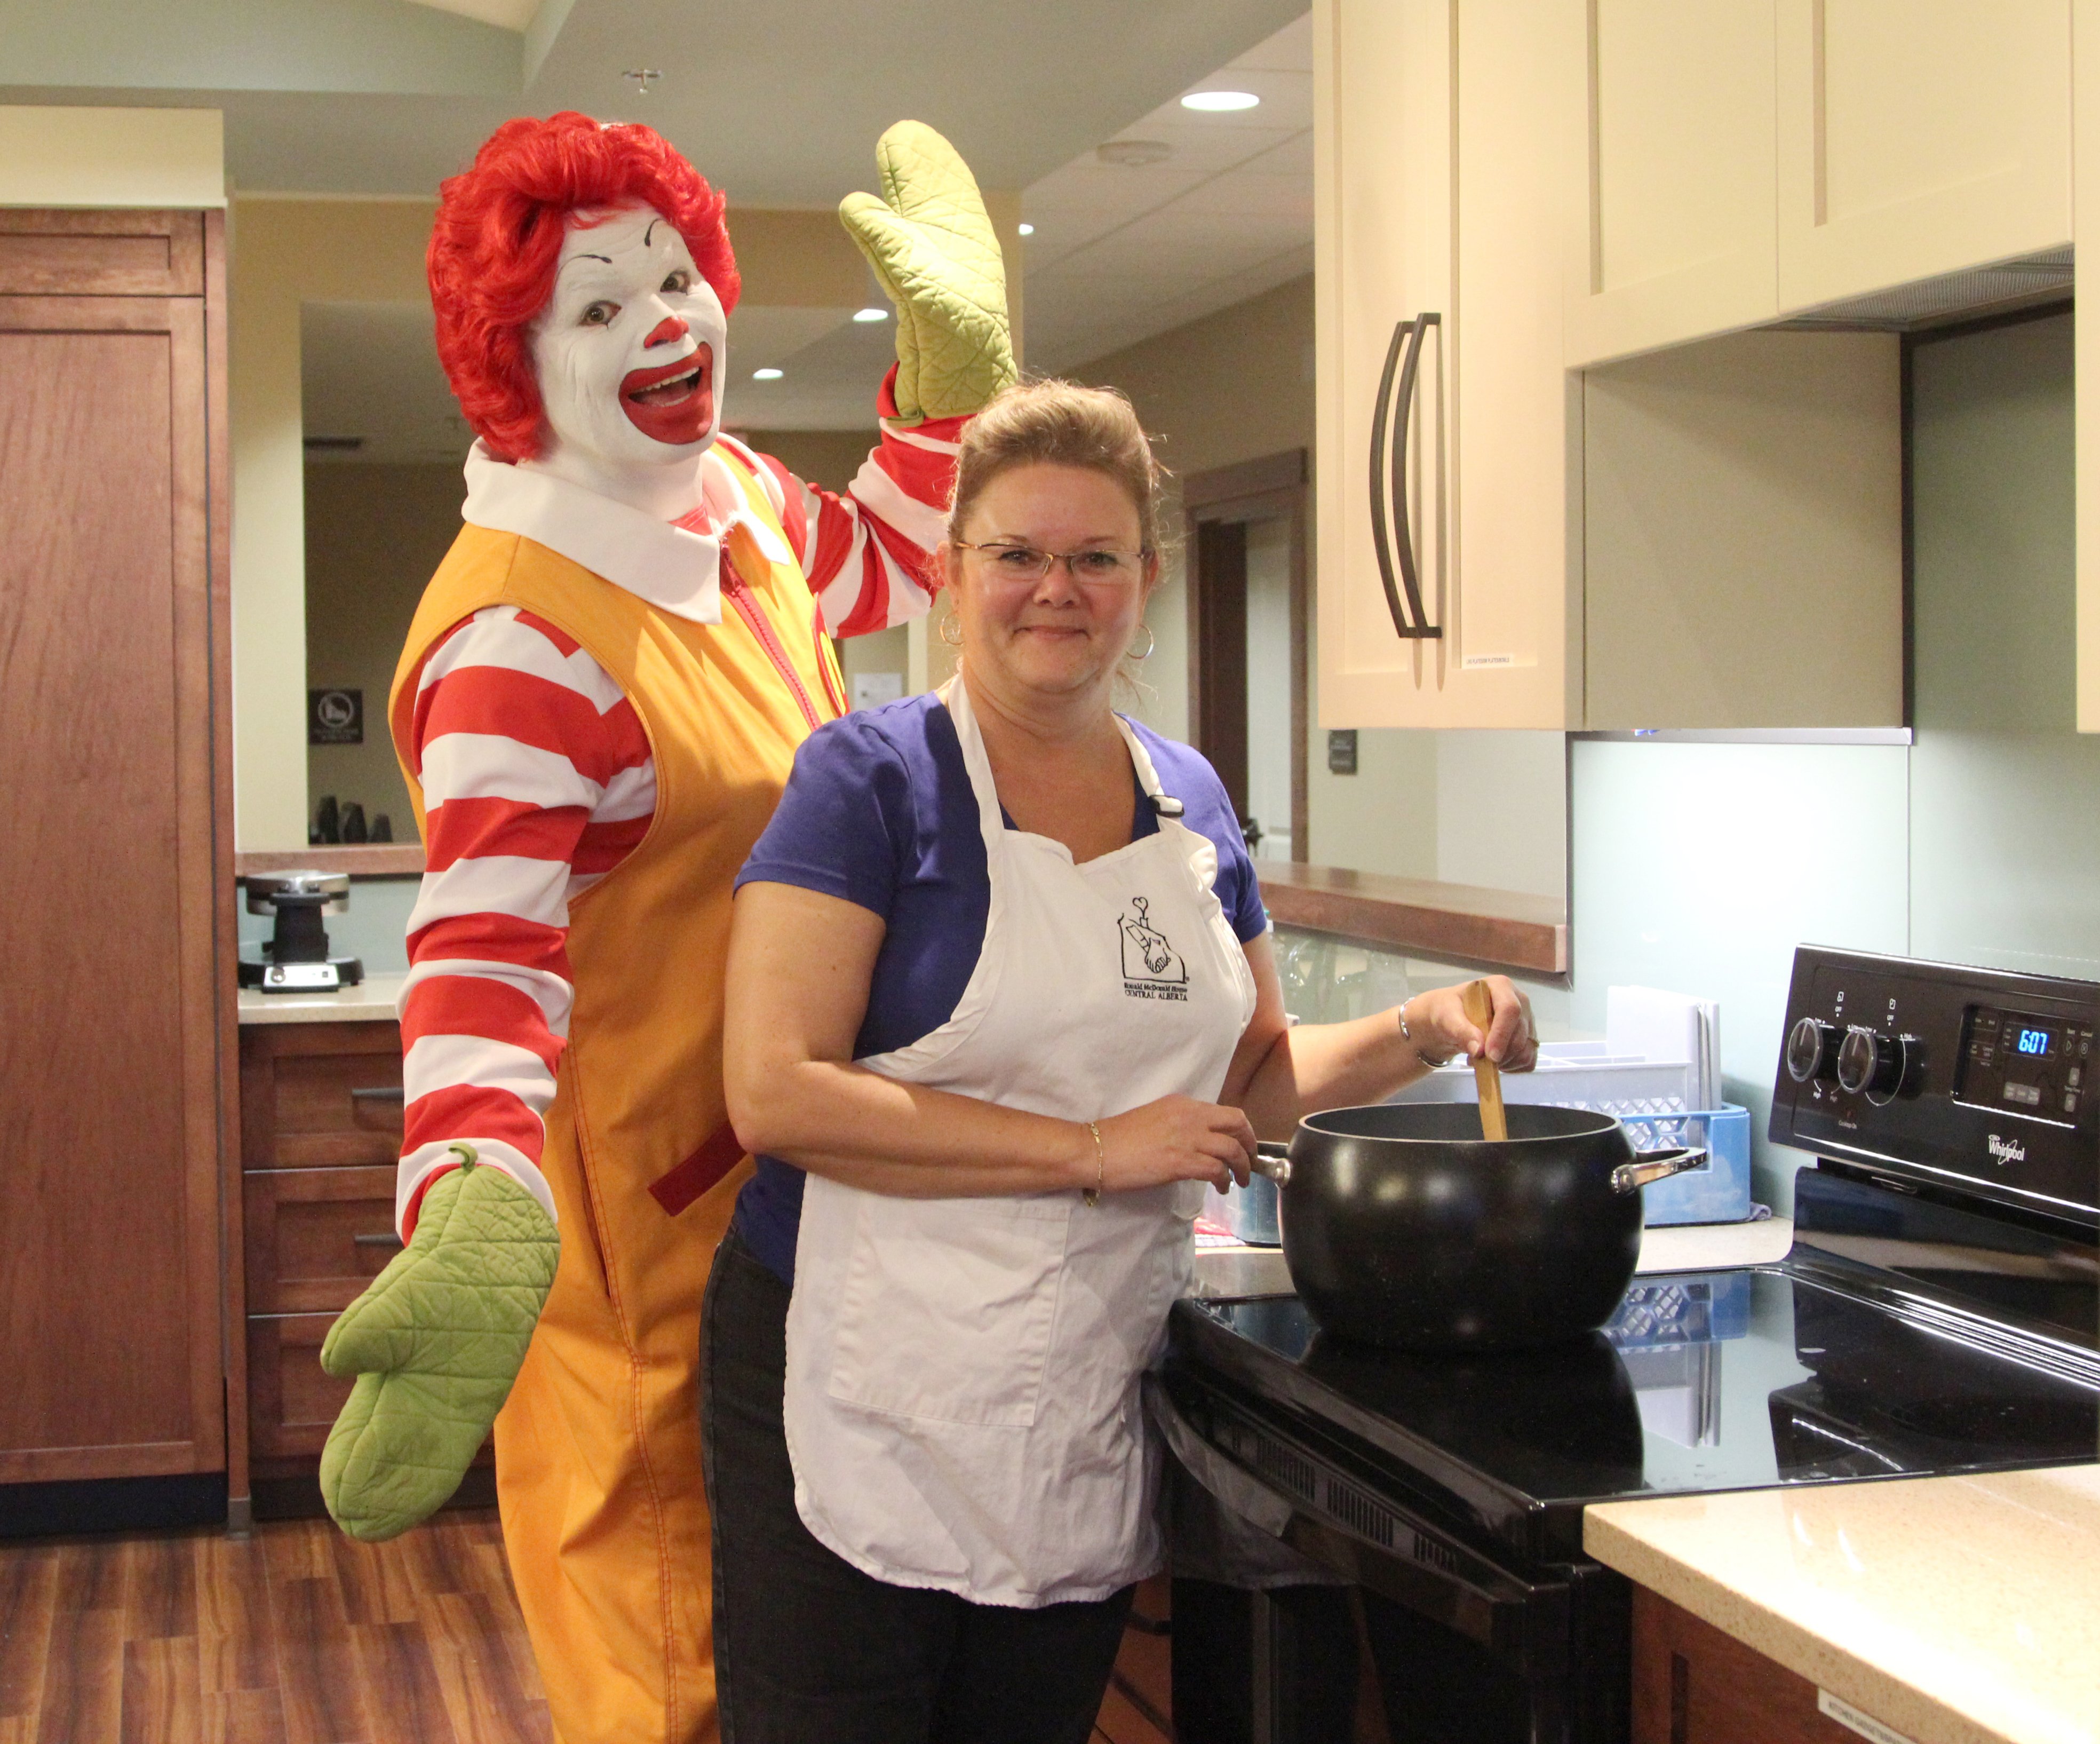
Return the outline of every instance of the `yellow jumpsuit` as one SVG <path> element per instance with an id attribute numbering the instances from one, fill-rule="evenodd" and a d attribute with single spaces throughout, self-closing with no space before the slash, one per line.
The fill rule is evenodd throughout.
<path id="1" fill-rule="evenodd" d="M 665 612 L 532 540 L 467 525 L 431 581 L 412 623 L 389 709 L 420 824 L 423 797 L 405 756 L 421 662 L 450 628 L 486 606 L 518 605 L 572 637 L 621 686 L 647 732 L 656 773 L 656 809 L 646 836 L 620 864 L 572 903 L 568 943 L 575 998 L 541 1163 L 559 1214 L 560 1264 L 518 1381 L 496 1424 L 497 1482 L 507 1553 L 561 1744 L 692 1744 L 717 1736 L 711 1630 L 711 1557 L 698 1418 L 699 1319 L 707 1275 L 748 1165 L 726 1123 L 721 1075 L 723 979 L 734 876 L 771 815 L 809 722 L 782 663 L 823 719 L 841 688 L 828 644 L 811 634 L 816 603 L 793 562 L 769 562 L 748 530 L 732 534 L 727 553 L 770 625 L 774 649 L 726 602 L 720 625 L 702 625 Z M 725 451 L 748 507 L 789 548 L 761 483 Z"/>

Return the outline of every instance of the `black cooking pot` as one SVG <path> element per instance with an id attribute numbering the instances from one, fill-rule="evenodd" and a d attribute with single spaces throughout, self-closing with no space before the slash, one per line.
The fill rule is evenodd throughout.
<path id="1" fill-rule="evenodd" d="M 1445 1351 L 1520 1348 L 1578 1337 L 1609 1320 L 1634 1274 L 1643 1224 L 1640 1187 L 1704 1161 L 1705 1151 L 1689 1147 L 1635 1154 L 1618 1120 L 1607 1115 L 1542 1106 L 1509 1105 L 1507 1141 L 1484 1140 L 1478 1107 L 1470 1104 L 1397 1103 L 1330 1110 L 1304 1119 L 1288 1147 L 1264 1145 L 1255 1167 L 1279 1182 L 1284 1252 L 1297 1291 L 1322 1328 L 1338 1336 L 1390 1347 Z"/>

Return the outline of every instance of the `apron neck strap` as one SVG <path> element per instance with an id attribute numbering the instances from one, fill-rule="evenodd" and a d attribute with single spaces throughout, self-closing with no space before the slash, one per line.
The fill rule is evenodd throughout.
<path id="1" fill-rule="evenodd" d="M 955 724 L 983 826 L 989 832 L 1004 832 L 1004 821 L 985 747 L 963 673 L 960 670 L 937 692 Z M 1139 784 L 1148 801 L 1165 798 L 1154 762 L 1127 722 L 1120 714 L 1111 715 L 1125 744 Z M 1155 804 L 1153 809 L 1162 822 L 1179 814 L 1177 801 L 1167 799 L 1171 810 Z"/>

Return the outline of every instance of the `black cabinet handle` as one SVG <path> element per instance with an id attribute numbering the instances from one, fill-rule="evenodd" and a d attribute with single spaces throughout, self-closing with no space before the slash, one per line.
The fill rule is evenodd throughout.
<path id="1" fill-rule="evenodd" d="M 400 1238 L 391 1231 L 383 1232 L 356 1233 L 352 1235 L 354 1246 L 399 1248 L 404 1245 Z"/>
<path id="2" fill-rule="evenodd" d="M 1370 503 L 1374 554 L 1396 634 L 1404 639 L 1440 638 L 1441 627 L 1427 624 L 1405 488 L 1406 444 L 1423 344 L 1428 328 L 1441 325 L 1440 313 L 1427 312 L 1396 325 L 1382 370 L 1372 435 L 1370 470 Z M 1392 537 L 1388 533 L 1388 499 L 1392 504 Z M 1396 410 L 1395 377 L 1399 382 Z"/>
<path id="3" fill-rule="evenodd" d="M 353 1088 L 350 1093 L 352 1103 L 368 1102 L 402 1106 L 404 1102 L 404 1088 L 400 1086 Z"/>

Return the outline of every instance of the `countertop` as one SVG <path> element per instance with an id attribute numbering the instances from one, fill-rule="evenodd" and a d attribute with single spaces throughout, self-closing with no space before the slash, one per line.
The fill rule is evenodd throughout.
<path id="1" fill-rule="evenodd" d="M 1592 1556 L 1919 1744 L 2086 1744 L 2100 1736 L 2100 1464 L 2018 1472 L 1817 1486 L 1595 1505 L 1585 1515 L 1585 1547 Z"/>
<path id="2" fill-rule="evenodd" d="M 370 974 L 357 986 L 332 993 L 302 994 L 265 994 L 256 989 L 242 988 L 238 993 L 238 1021 L 241 1025 L 393 1020 L 396 1015 L 396 1004 L 407 975 L 404 973 Z"/>
<path id="3" fill-rule="evenodd" d="M 1571 969 L 1571 949 L 1565 899 L 1469 885 L 1264 859 L 1255 862 L 1264 903 L 1275 922 L 1357 940 L 1384 950 L 1419 953 L 1524 975 L 1563 975 Z"/>

